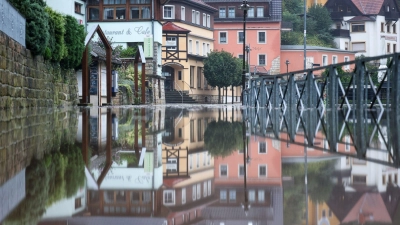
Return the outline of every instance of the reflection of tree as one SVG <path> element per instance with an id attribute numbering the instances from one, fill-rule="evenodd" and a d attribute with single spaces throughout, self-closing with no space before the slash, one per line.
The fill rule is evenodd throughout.
<path id="1" fill-rule="evenodd" d="M 138 111 L 130 110 L 128 110 L 126 114 L 119 120 L 118 129 L 118 140 L 113 144 L 117 145 L 113 147 L 119 147 L 133 149 L 134 145 L 135 135 L 134 129 L 135 125 L 135 120 L 141 120 L 136 116 L 134 114 L 135 112 L 138 113 Z M 138 124 L 138 140 L 141 139 L 142 126 L 140 122 Z"/>
<path id="2" fill-rule="evenodd" d="M 26 197 L 10 215 L 4 222 L 5 225 L 12 224 L 37 224 L 38 221 L 45 212 L 46 207 L 61 199 L 75 195 L 80 187 L 84 185 L 85 178 L 84 169 L 84 163 L 80 148 L 72 144 L 61 144 L 60 151 L 56 150 L 45 155 L 39 160 L 34 158 L 26 169 Z"/>
<path id="3" fill-rule="evenodd" d="M 293 178 L 293 184 L 288 187 L 284 188 L 284 216 L 285 224 L 297 224 L 303 217 L 303 213 L 305 209 L 305 183 L 304 185 L 305 168 L 303 162 L 298 164 L 283 164 L 282 167 L 283 176 L 288 176 Z M 332 192 L 333 184 L 330 180 L 332 173 L 334 170 L 334 161 L 324 161 L 322 162 L 318 162 L 308 163 L 307 170 L 308 190 L 309 198 L 314 202 L 324 202 L 328 200 Z"/>
<path id="4" fill-rule="evenodd" d="M 224 157 L 230 155 L 234 151 L 243 148 L 243 142 L 242 123 L 238 122 L 217 121 L 219 122 L 212 121 L 207 127 L 204 136 L 205 148 L 209 150 L 210 154 L 213 156 L 220 156 Z"/>

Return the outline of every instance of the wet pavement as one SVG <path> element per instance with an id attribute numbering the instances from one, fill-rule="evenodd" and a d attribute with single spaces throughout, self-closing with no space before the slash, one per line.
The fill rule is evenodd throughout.
<path id="1" fill-rule="evenodd" d="M 18 112 L 0 111 L 0 224 L 8 225 L 21 224 L 144 224 L 177 225 L 181 224 L 256 225 L 268 224 L 307 225 L 372 224 L 400 224 L 399 152 L 397 148 L 398 131 L 391 120 L 390 112 L 375 110 L 365 112 L 363 117 L 355 117 L 354 112 L 343 110 L 336 111 L 286 110 L 243 108 L 239 105 L 169 105 L 163 106 L 81 108 L 49 110 L 23 110 Z"/>

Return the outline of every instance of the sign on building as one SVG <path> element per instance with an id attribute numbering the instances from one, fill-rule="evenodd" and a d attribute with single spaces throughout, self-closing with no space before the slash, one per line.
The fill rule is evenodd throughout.
<path id="1" fill-rule="evenodd" d="M 4 32 L 7 35 L 25 47 L 26 46 L 25 39 L 26 25 L 26 21 L 24 17 L 11 5 L 9 4 L 7 0 L 0 0 L 0 30 Z"/>

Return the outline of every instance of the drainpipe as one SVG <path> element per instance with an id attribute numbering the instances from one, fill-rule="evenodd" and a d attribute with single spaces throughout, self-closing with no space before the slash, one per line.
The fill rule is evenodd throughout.
<path id="1" fill-rule="evenodd" d="M 154 70 L 158 68 L 156 66 L 157 64 L 158 63 L 154 63 L 155 59 L 154 61 L 154 42 L 155 44 L 154 39 L 155 38 L 154 31 L 154 8 L 155 10 L 154 4 L 154 0 L 152 0 L 152 17 L 151 15 L 152 19 L 151 17 L 152 32 L 153 40 L 152 38 L 153 51 L 153 73 L 154 75 Z M 158 49 L 157 47 L 157 51 L 158 53 Z"/>

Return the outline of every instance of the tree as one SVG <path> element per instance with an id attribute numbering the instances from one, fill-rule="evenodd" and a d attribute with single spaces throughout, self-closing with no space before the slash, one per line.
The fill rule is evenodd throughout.
<path id="1" fill-rule="evenodd" d="M 213 156 L 219 156 L 224 157 L 230 155 L 234 151 L 243 148 L 243 143 L 242 122 L 235 122 L 219 121 L 217 122 L 213 121 L 208 125 L 204 135 L 205 148 L 209 150 L 210 154 Z"/>
<path id="2" fill-rule="evenodd" d="M 232 81 L 234 76 L 238 70 L 238 64 L 236 60 L 231 53 L 224 51 L 212 51 L 204 61 L 204 75 L 207 80 L 208 84 L 213 87 L 218 87 L 218 103 L 220 103 L 220 98 L 221 94 L 219 88 L 223 87 L 227 87 L 232 85 Z M 240 66 L 239 69 L 240 71 Z"/>
<path id="3" fill-rule="evenodd" d="M 233 74 L 232 83 L 231 85 L 234 87 L 236 87 L 242 85 L 242 79 L 243 73 L 241 68 L 242 68 L 243 63 L 243 59 L 238 58 L 234 58 L 236 59 L 237 67 L 237 72 L 236 70 Z M 233 87 L 232 90 L 232 103 L 234 102 L 233 97 L 234 93 L 233 92 Z M 247 67 L 248 69 L 248 65 L 246 65 Z"/>
<path id="4" fill-rule="evenodd" d="M 67 69 L 73 69 L 79 66 L 81 62 L 83 52 L 85 48 L 84 44 L 85 36 L 84 26 L 78 24 L 75 18 L 69 15 L 64 16 L 65 22 L 65 37 L 64 37 L 66 48 L 67 46 L 66 53 L 66 57 L 61 60 L 60 64 L 62 68 Z"/>
<path id="5" fill-rule="evenodd" d="M 60 62 L 62 58 L 64 58 L 66 54 L 66 49 L 64 37 L 65 35 L 65 21 L 63 15 L 53 10 L 49 7 L 45 7 L 47 8 L 45 9 L 49 16 L 49 30 L 50 36 L 48 45 L 46 48 L 44 58 L 50 60 L 54 62 Z"/>
<path id="6" fill-rule="evenodd" d="M 320 39 L 324 40 L 324 42 L 328 44 L 332 44 L 333 38 L 331 34 L 331 27 L 333 23 L 332 18 L 331 20 L 330 14 L 327 8 L 320 4 L 313 4 L 308 10 L 308 14 L 313 21 L 313 22 L 312 26 L 313 30 L 310 34 L 315 35 Z M 307 33 L 309 30 L 308 24 L 307 24 Z"/>

